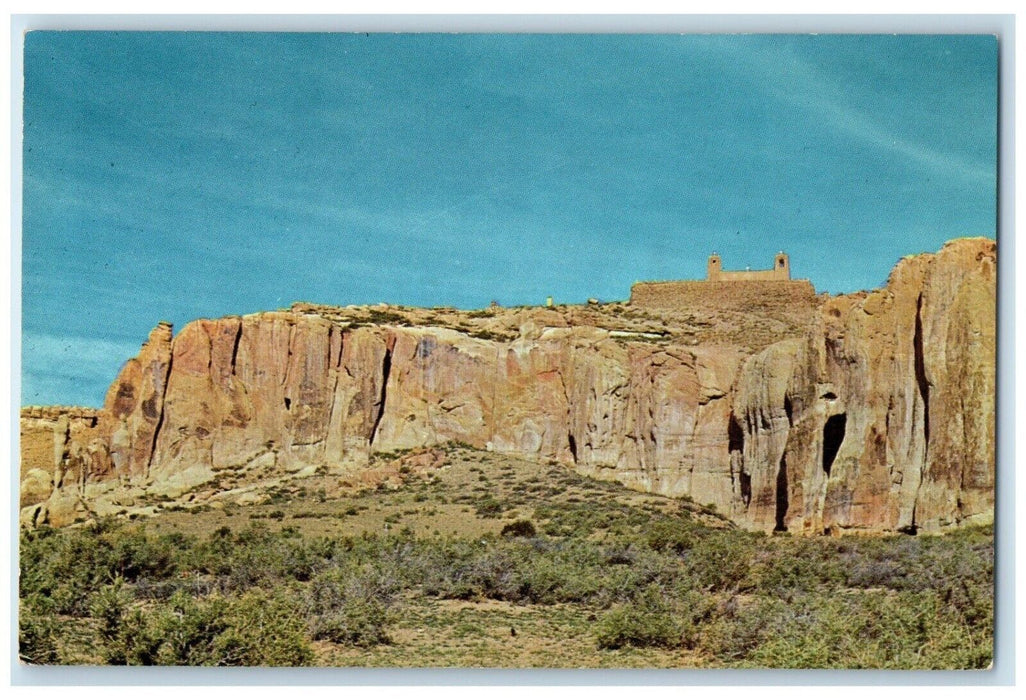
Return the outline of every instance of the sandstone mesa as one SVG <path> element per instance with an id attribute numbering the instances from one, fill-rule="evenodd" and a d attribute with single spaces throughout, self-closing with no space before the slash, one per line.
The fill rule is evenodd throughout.
<path id="1" fill-rule="evenodd" d="M 190 322 L 174 337 L 170 325 L 160 323 L 111 385 L 102 408 L 26 407 L 21 416 L 21 516 L 25 525 L 64 525 L 86 515 L 125 513 L 148 495 L 193 499 L 223 470 L 291 475 L 322 473 L 360 479 L 373 454 L 459 442 L 501 453 L 561 463 L 581 473 L 663 495 L 689 496 L 750 529 L 811 533 L 859 531 L 932 531 L 993 519 L 995 474 L 996 243 L 983 237 L 952 240 L 937 253 L 909 256 L 897 264 L 883 289 L 837 296 L 816 295 L 810 284 L 792 281 L 636 284 L 630 302 L 547 308 L 496 308 L 474 311 L 393 307 L 334 307 L 297 303 L 289 310 Z"/>

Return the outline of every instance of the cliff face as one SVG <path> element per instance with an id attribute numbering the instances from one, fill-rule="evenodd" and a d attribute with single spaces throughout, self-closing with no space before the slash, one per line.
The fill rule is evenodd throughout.
<path id="1" fill-rule="evenodd" d="M 371 314 L 296 305 L 291 311 L 192 322 L 172 340 L 169 326 L 157 326 L 137 358 L 128 361 L 109 391 L 97 423 L 72 441 L 92 445 L 90 460 L 54 455 L 53 460 L 81 473 L 76 489 L 87 498 L 89 484 L 115 481 L 174 496 L 209 481 L 222 469 L 288 473 L 319 468 L 344 476 L 365 468 L 372 453 L 461 441 L 483 449 L 560 462 L 589 475 L 668 495 L 686 495 L 717 508 L 748 528 L 800 531 L 935 529 L 992 516 L 994 492 L 995 244 L 982 238 L 950 242 L 937 254 L 910 258 L 898 264 L 884 290 L 832 298 L 778 313 L 698 317 L 684 310 L 653 317 L 621 305 L 564 310 L 508 310 L 482 322 L 471 312 L 440 322 L 436 315 Z M 68 519 L 68 484 L 58 484 L 50 494 L 22 492 L 26 521 Z"/>
<path id="2" fill-rule="evenodd" d="M 739 519 L 755 527 L 810 531 L 857 528 L 880 530 L 934 530 L 969 520 L 992 519 L 994 498 L 996 262 L 996 244 L 983 238 L 950 242 L 937 254 L 906 258 L 894 270 L 884 290 L 827 299 L 820 310 L 820 331 L 801 341 L 785 340 L 748 359 L 739 375 L 734 395 L 735 448 L 732 460 L 746 506 Z"/>

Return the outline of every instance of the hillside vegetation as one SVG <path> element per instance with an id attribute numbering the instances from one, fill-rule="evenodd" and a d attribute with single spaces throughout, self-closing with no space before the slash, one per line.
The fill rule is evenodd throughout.
<path id="1" fill-rule="evenodd" d="M 833 537 L 770 536 L 739 531 L 708 507 L 590 480 L 556 464 L 537 464 L 452 445 L 445 466 L 425 471 L 400 466 L 390 478 L 360 489 L 330 490 L 327 477 L 315 476 L 275 485 L 254 505 L 172 506 L 133 520 L 96 520 L 60 530 L 45 527 L 21 533 L 20 658 L 36 664 L 303 665 L 365 666 L 594 667 L 986 668 L 991 662 L 993 627 L 993 530 L 969 527 L 945 536 Z"/>

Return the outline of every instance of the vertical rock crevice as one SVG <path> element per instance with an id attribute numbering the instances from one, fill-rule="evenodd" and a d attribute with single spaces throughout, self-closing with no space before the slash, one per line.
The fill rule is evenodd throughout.
<path id="1" fill-rule="evenodd" d="M 740 472 L 740 493 L 743 504 L 747 509 L 751 501 L 751 476 L 744 472 Z"/>
<path id="2" fill-rule="evenodd" d="M 382 363 L 382 379 L 381 388 L 370 433 L 369 443 L 373 445 L 376 439 L 378 430 L 384 413 L 387 397 L 387 389 L 391 371 L 394 343 L 390 342 L 386 347 Z"/>
<path id="3" fill-rule="evenodd" d="M 146 472 L 145 476 L 148 477 L 152 466 L 160 434 L 164 423 L 165 413 L 165 399 L 170 381 L 174 358 L 174 344 L 172 342 L 168 356 L 167 368 L 163 375 L 159 402 L 158 415 L 152 438 L 146 463 Z"/>
<path id="4" fill-rule="evenodd" d="M 923 429 L 924 443 L 923 464 L 926 464 L 930 440 L 930 386 L 926 376 L 924 356 L 922 317 L 922 293 L 917 299 L 913 344 L 914 354 L 914 372 L 919 394 L 923 407 Z"/>
<path id="5" fill-rule="evenodd" d="M 233 340 L 230 363 L 230 375 L 233 376 L 236 374 L 236 368 L 238 352 L 241 338 L 243 324 L 240 320 L 236 328 L 236 331 Z"/>
<path id="6" fill-rule="evenodd" d="M 740 495 L 744 508 L 748 508 L 752 499 L 751 475 L 744 470 L 744 460 L 743 456 L 744 446 L 744 432 L 736 416 L 732 411 L 729 416 L 727 428 L 728 450 L 732 481 L 736 473 L 737 475 Z"/>
<path id="7" fill-rule="evenodd" d="M 293 351 L 296 333 L 296 327 L 294 322 L 289 322 L 288 326 L 289 332 L 287 344 L 285 362 L 285 370 L 282 375 L 281 386 L 288 388 L 291 376 Z"/>
<path id="8" fill-rule="evenodd" d="M 786 453 L 781 456 L 776 480 L 775 507 L 775 532 L 787 532 L 786 518 L 789 507 L 788 480 L 786 457 Z"/>
<path id="9" fill-rule="evenodd" d="M 913 506 L 911 519 L 911 523 L 906 526 L 898 528 L 898 531 L 904 534 L 915 536 L 918 532 L 918 526 L 916 523 L 916 506 Z"/>
<path id="10" fill-rule="evenodd" d="M 913 340 L 913 367 L 918 395 L 922 406 L 923 436 L 923 444 L 918 481 L 912 503 L 911 516 L 909 524 L 898 529 L 902 533 L 914 535 L 918 532 L 918 526 L 916 517 L 919 498 L 919 491 L 923 482 L 923 476 L 927 470 L 930 440 L 930 385 L 926 375 L 922 315 L 923 298 L 921 293 L 917 296 Z"/>

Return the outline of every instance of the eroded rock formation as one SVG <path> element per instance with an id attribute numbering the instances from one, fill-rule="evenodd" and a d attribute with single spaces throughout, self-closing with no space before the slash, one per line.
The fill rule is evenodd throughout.
<path id="1" fill-rule="evenodd" d="M 293 310 L 191 322 L 173 339 L 169 325 L 158 325 L 138 355 L 123 366 L 95 420 L 75 432 L 56 423 L 49 428 L 64 441 L 48 458 L 23 417 L 22 516 L 28 522 L 67 522 L 71 493 L 88 502 L 89 484 L 132 484 L 173 497 L 212 480 L 223 469 L 293 472 L 318 468 L 341 476 L 366 470 L 370 454 L 458 441 L 483 449 L 562 463 L 581 472 L 646 490 L 712 504 L 747 528 L 801 532 L 927 530 L 992 518 L 994 497 L 995 242 L 985 239 L 960 239 L 933 255 L 912 256 L 896 266 L 884 290 L 818 299 L 799 308 L 760 308 L 748 314 L 692 307 L 659 313 L 620 305 L 469 312 L 294 305 Z M 79 473 L 72 483 L 62 475 L 73 461 Z"/>

